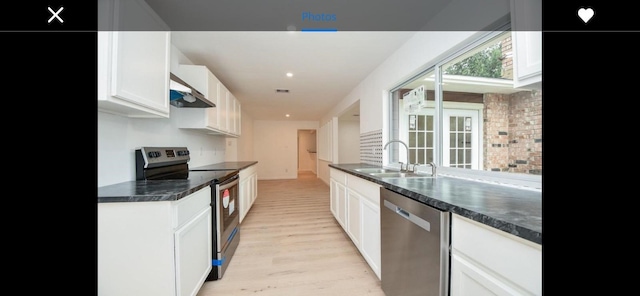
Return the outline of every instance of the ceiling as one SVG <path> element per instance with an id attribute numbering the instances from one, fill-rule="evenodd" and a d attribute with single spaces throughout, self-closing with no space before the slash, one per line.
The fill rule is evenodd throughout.
<path id="1" fill-rule="evenodd" d="M 277 10 L 272 6 L 274 2 L 253 1 L 250 10 L 236 1 L 218 2 L 195 0 L 188 2 L 169 0 L 145 0 L 170 28 L 177 28 L 171 32 L 172 44 L 196 65 L 205 65 L 241 103 L 242 109 L 255 120 L 300 120 L 317 121 L 326 115 L 384 61 L 416 33 L 411 30 L 368 31 L 304 32 L 295 29 L 304 25 L 297 19 L 302 8 L 311 9 L 310 2 L 289 1 L 277 3 Z M 343 5 L 339 2 L 321 2 L 328 11 L 340 11 L 341 19 L 352 17 L 356 22 L 372 22 L 369 27 L 376 27 L 376 23 L 388 27 L 395 28 L 393 24 L 410 23 L 421 29 L 451 1 L 441 0 L 419 1 L 410 0 L 404 5 L 398 5 L 394 2 L 382 1 L 376 2 L 379 6 L 367 8 L 368 14 L 362 14 L 362 5 Z M 205 28 L 217 28 L 221 24 L 255 24 L 272 19 L 282 21 L 281 27 L 288 31 L 262 31 L 269 27 L 252 30 L 201 31 Z M 344 110 L 343 119 L 358 117 L 353 115 L 360 112 L 356 104 Z M 386 23 L 375 18 L 368 20 L 369 12 L 386 15 Z M 288 89 L 289 93 L 276 93 L 277 89 Z M 401 14 L 396 17 L 390 17 L 392 12 Z M 200 28 L 199 32 L 186 28 Z M 287 77 L 285 73 L 292 73 L 293 77 Z M 367 2 L 371 0 L 363 0 L 356 3 Z M 290 29 L 289 23 L 296 25 Z"/>
<path id="2" fill-rule="evenodd" d="M 222 32 L 179 32 L 172 32 L 172 44 L 196 65 L 205 65 L 218 78 L 241 103 L 242 110 L 246 112 L 255 120 L 319 120 L 344 98 L 382 62 L 412 36 L 415 32 Z M 275 89 L 287 89 L 290 93 L 277 93 Z M 288 72 L 293 74 L 292 78 L 285 76 Z"/>

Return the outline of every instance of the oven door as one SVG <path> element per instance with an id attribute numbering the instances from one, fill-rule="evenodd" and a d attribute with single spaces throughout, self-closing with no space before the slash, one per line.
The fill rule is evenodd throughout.
<path id="1" fill-rule="evenodd" d="M 237 175 L 216 185 L 216 201 L 215 205 L 216 209 L 216 222 L 215 229 L 217 230 L 216 237 L 216 245 L 215 247 L 217 252 L 222 252 L 235 234 L 234 232 L 239 223 L 239 185 L 239 176 Z"/>

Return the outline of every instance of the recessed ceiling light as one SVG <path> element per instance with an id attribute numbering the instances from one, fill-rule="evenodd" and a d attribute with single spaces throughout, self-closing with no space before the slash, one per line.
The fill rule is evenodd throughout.
<path id="1" fill-rule="evenodd" d="M 290 117 L 290 114 L 287 114 L 284 116 L 289 117 Z"/>
<path id="2" fill-rule="evenodd" d="M 293 73 L 289 72 L 287 73 L 286 74 L 287 77 L 292 77 L 293 75 Z"/>

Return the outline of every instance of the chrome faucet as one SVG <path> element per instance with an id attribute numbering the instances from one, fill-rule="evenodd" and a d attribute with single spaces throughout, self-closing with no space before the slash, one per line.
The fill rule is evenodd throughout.
<path id="1" fill-rule="evenodd" d="M 409 161 L 409 149 L 407 145 L 403 141 L 399 140 L 390 140 L 384 145 L 383 150 L 386 150 L 387 146 L 392 143 L 395 142 L 402 144 L 406 148 L 407 154 L 406 171 L 410 170 L 409 169 L 410 162 Z M 403 164 L 402 162 L 398 162 L 400 163 L 400 170 L 403 171 Z"/>
<path id="2" fill-rule="evenodd" d="M 431 161 L 433 162 L 428 163 L 431 165 L 432 169 L 432 176 L 435 177 L 436 177 L 437 173 L 437 167 L 435 163 L 436 162 Z"/>

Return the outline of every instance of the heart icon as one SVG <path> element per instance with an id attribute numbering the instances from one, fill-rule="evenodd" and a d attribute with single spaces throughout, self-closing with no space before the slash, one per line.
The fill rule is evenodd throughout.
<path id="1" fill-rule="evenodd" d="M 586 8 L 588 9 L 582 8 L 580 8 L 577 13 L 580 18 L 586 23 L 592 18 L 594 14 L 594 10 L 591 8 Z"/>

